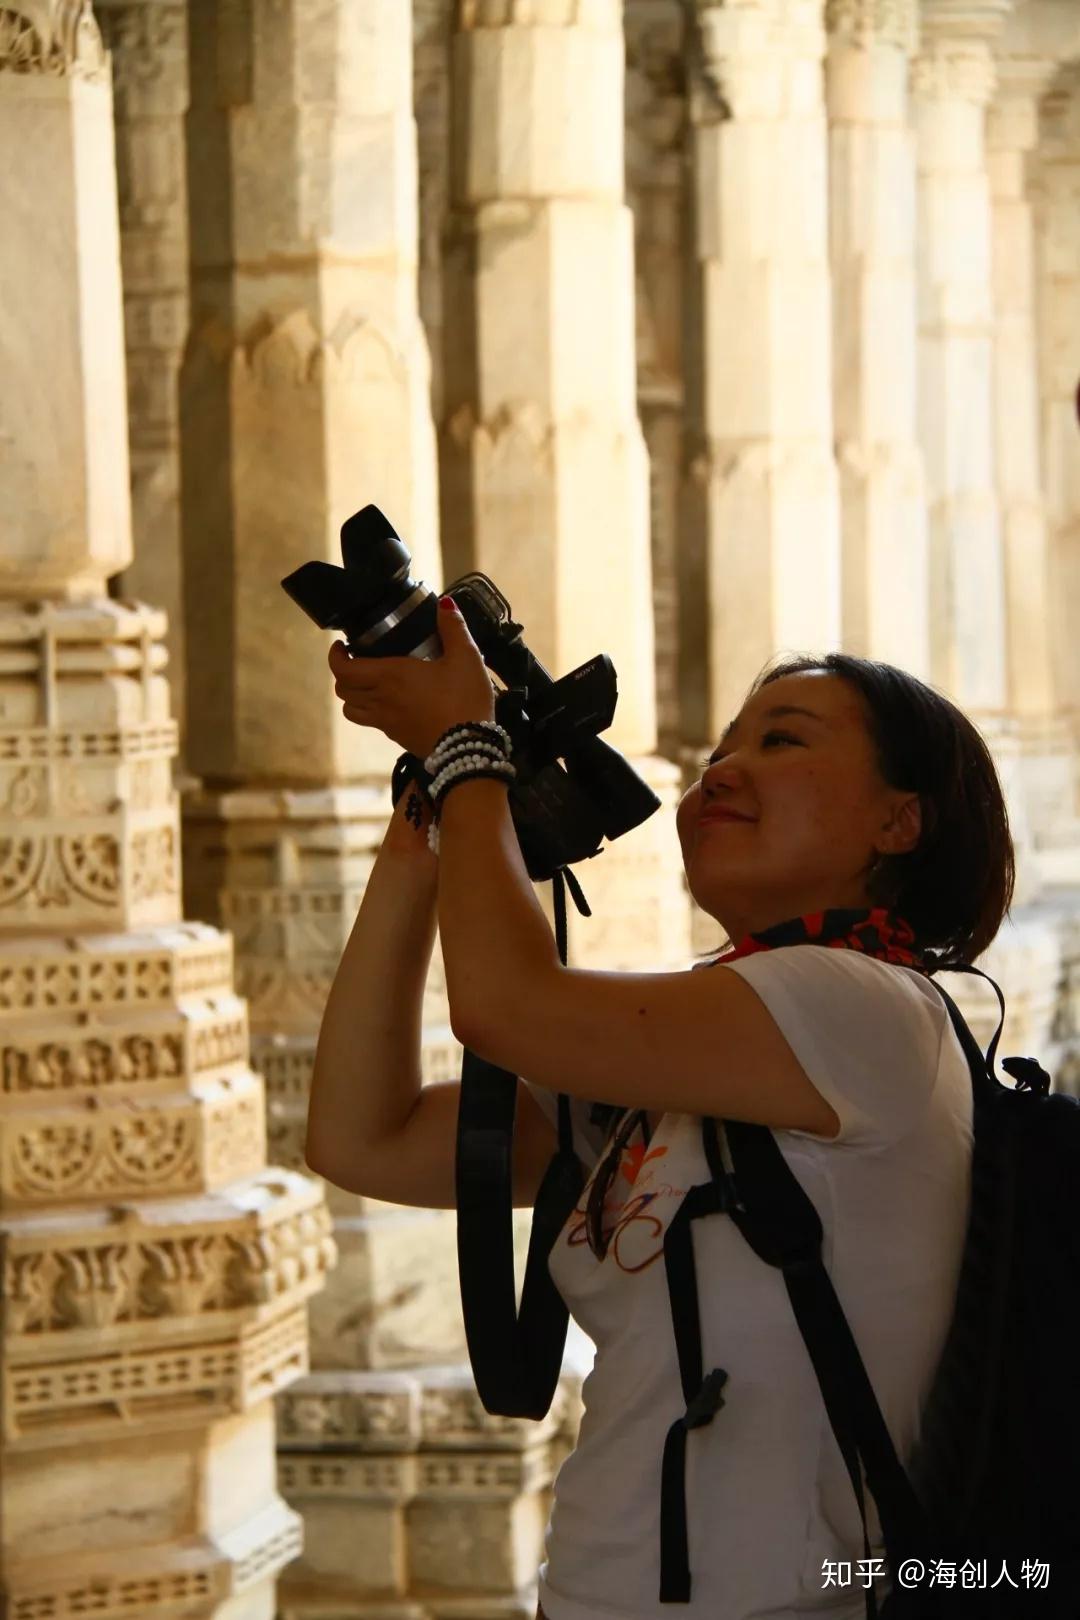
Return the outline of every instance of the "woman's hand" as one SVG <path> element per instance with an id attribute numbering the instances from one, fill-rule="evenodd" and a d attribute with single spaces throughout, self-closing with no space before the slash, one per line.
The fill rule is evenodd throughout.
<path id="1" fill-rule="evenodd" d="M 463 722 L 495 719 L 495 693 L 486 666 L 464 620 L 456 608 L 445 609 L 441 598 L 438 624 L 443 653 L 436 661 L 408 657 L 351 659 L 343 642 L 331 646 L 328 662 L 336 678 L 335 693 L 343 700 L 345 717 L 355 723 L 375 727 L 408 752 L 423 760 L 430 754 L 436 742 L 449 727 Z"/>

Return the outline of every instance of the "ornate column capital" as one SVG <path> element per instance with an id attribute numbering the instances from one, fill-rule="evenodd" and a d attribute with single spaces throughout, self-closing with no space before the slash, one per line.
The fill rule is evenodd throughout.
<path id="1" fill-rule="evenodd" d="M 819 73 L 825 45 L 821 0 L 719 0 L 695 0 L 700 71 L 730 116 L 781 117 L 785 108 L 814 96 L 812 77 Z"/>
<path id="2" fill-rule="evenodd" d="M 1001 96 L 1029 99 L 1038 99 L 1048 90 L 1060 69 L 1060 65 L 1054 58 L 1034 55 L 1015 55 L 1007 54 L 996 56 L 997 80 Z"/>
<path id="3" fill-rule="evenodd" d="M 11 0 L 0 7 L 0 72 L 100 79 L 108 75 L 108 61 L 89 0 Z"/>
<path id="4" fill-rule="evenodd" d="M 825 23 L 830 42 L 862 49 L 878 45 L 894 46 L 910 56 L 917 50 L 919 35 L 919 17 L 917 0 L 826 0 Z"/>
<path id="5" fill-rule="evenodd" d="M 990 101 L 996 81 L 996 67 L 991 45 L 1000 35 L 1014 0 L 923 0 L 921 12 L 921 51 L 913 66 L 912 89 L 922 98 L 966 101 L 984 106 Z"/>
<path id="6" fill-rule="evenodd" d="M 118 122 L 137 115 L 182 117 L 188 106 L 186 0 L 96 0 L 96 14 L 111 61 L 115 110 Z"/>

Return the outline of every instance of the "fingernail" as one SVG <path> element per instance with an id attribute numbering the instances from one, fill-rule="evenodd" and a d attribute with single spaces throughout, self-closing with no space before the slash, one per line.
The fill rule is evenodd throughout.
<path id="1" fill-rule="evenodd" d="M 439 608 L 448 612 L 456 612 L 457 608 L 453 598 L 449 596 L 440 596 L 438 603 Z"/>

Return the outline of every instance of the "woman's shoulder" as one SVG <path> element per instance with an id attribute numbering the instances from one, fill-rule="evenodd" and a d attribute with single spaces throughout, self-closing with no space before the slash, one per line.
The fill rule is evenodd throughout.
<path id="1" fill-rule="evenodd" d="M 727 966 L 751 978 L 761 975 L 791 978 L 802 978 L 873 987 L 882 993 L 917 998 L 944 1011 L 944 1005 L 927 975 L 917 968 L 870 955 L 849 946 L 823 945 L 807 942 L 752 953 L 742 958 L 715 958 L 694 966 Z"/>

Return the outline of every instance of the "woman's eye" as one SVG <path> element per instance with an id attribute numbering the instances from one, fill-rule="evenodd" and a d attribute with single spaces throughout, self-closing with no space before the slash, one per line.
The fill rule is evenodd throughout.
<path id="1" fill-rule="evenodd" d="M 799 739 L 790 734 L 777 731 L 769 731 L 762 736 L 762 748 L 775 741 L 785 742 L 795 745 L 801 745 Z M 724 756 L 717 752 L 715 755 L 702 757 L 699 762 L 699 768 L 704 771 L 719 763 Z"/>

